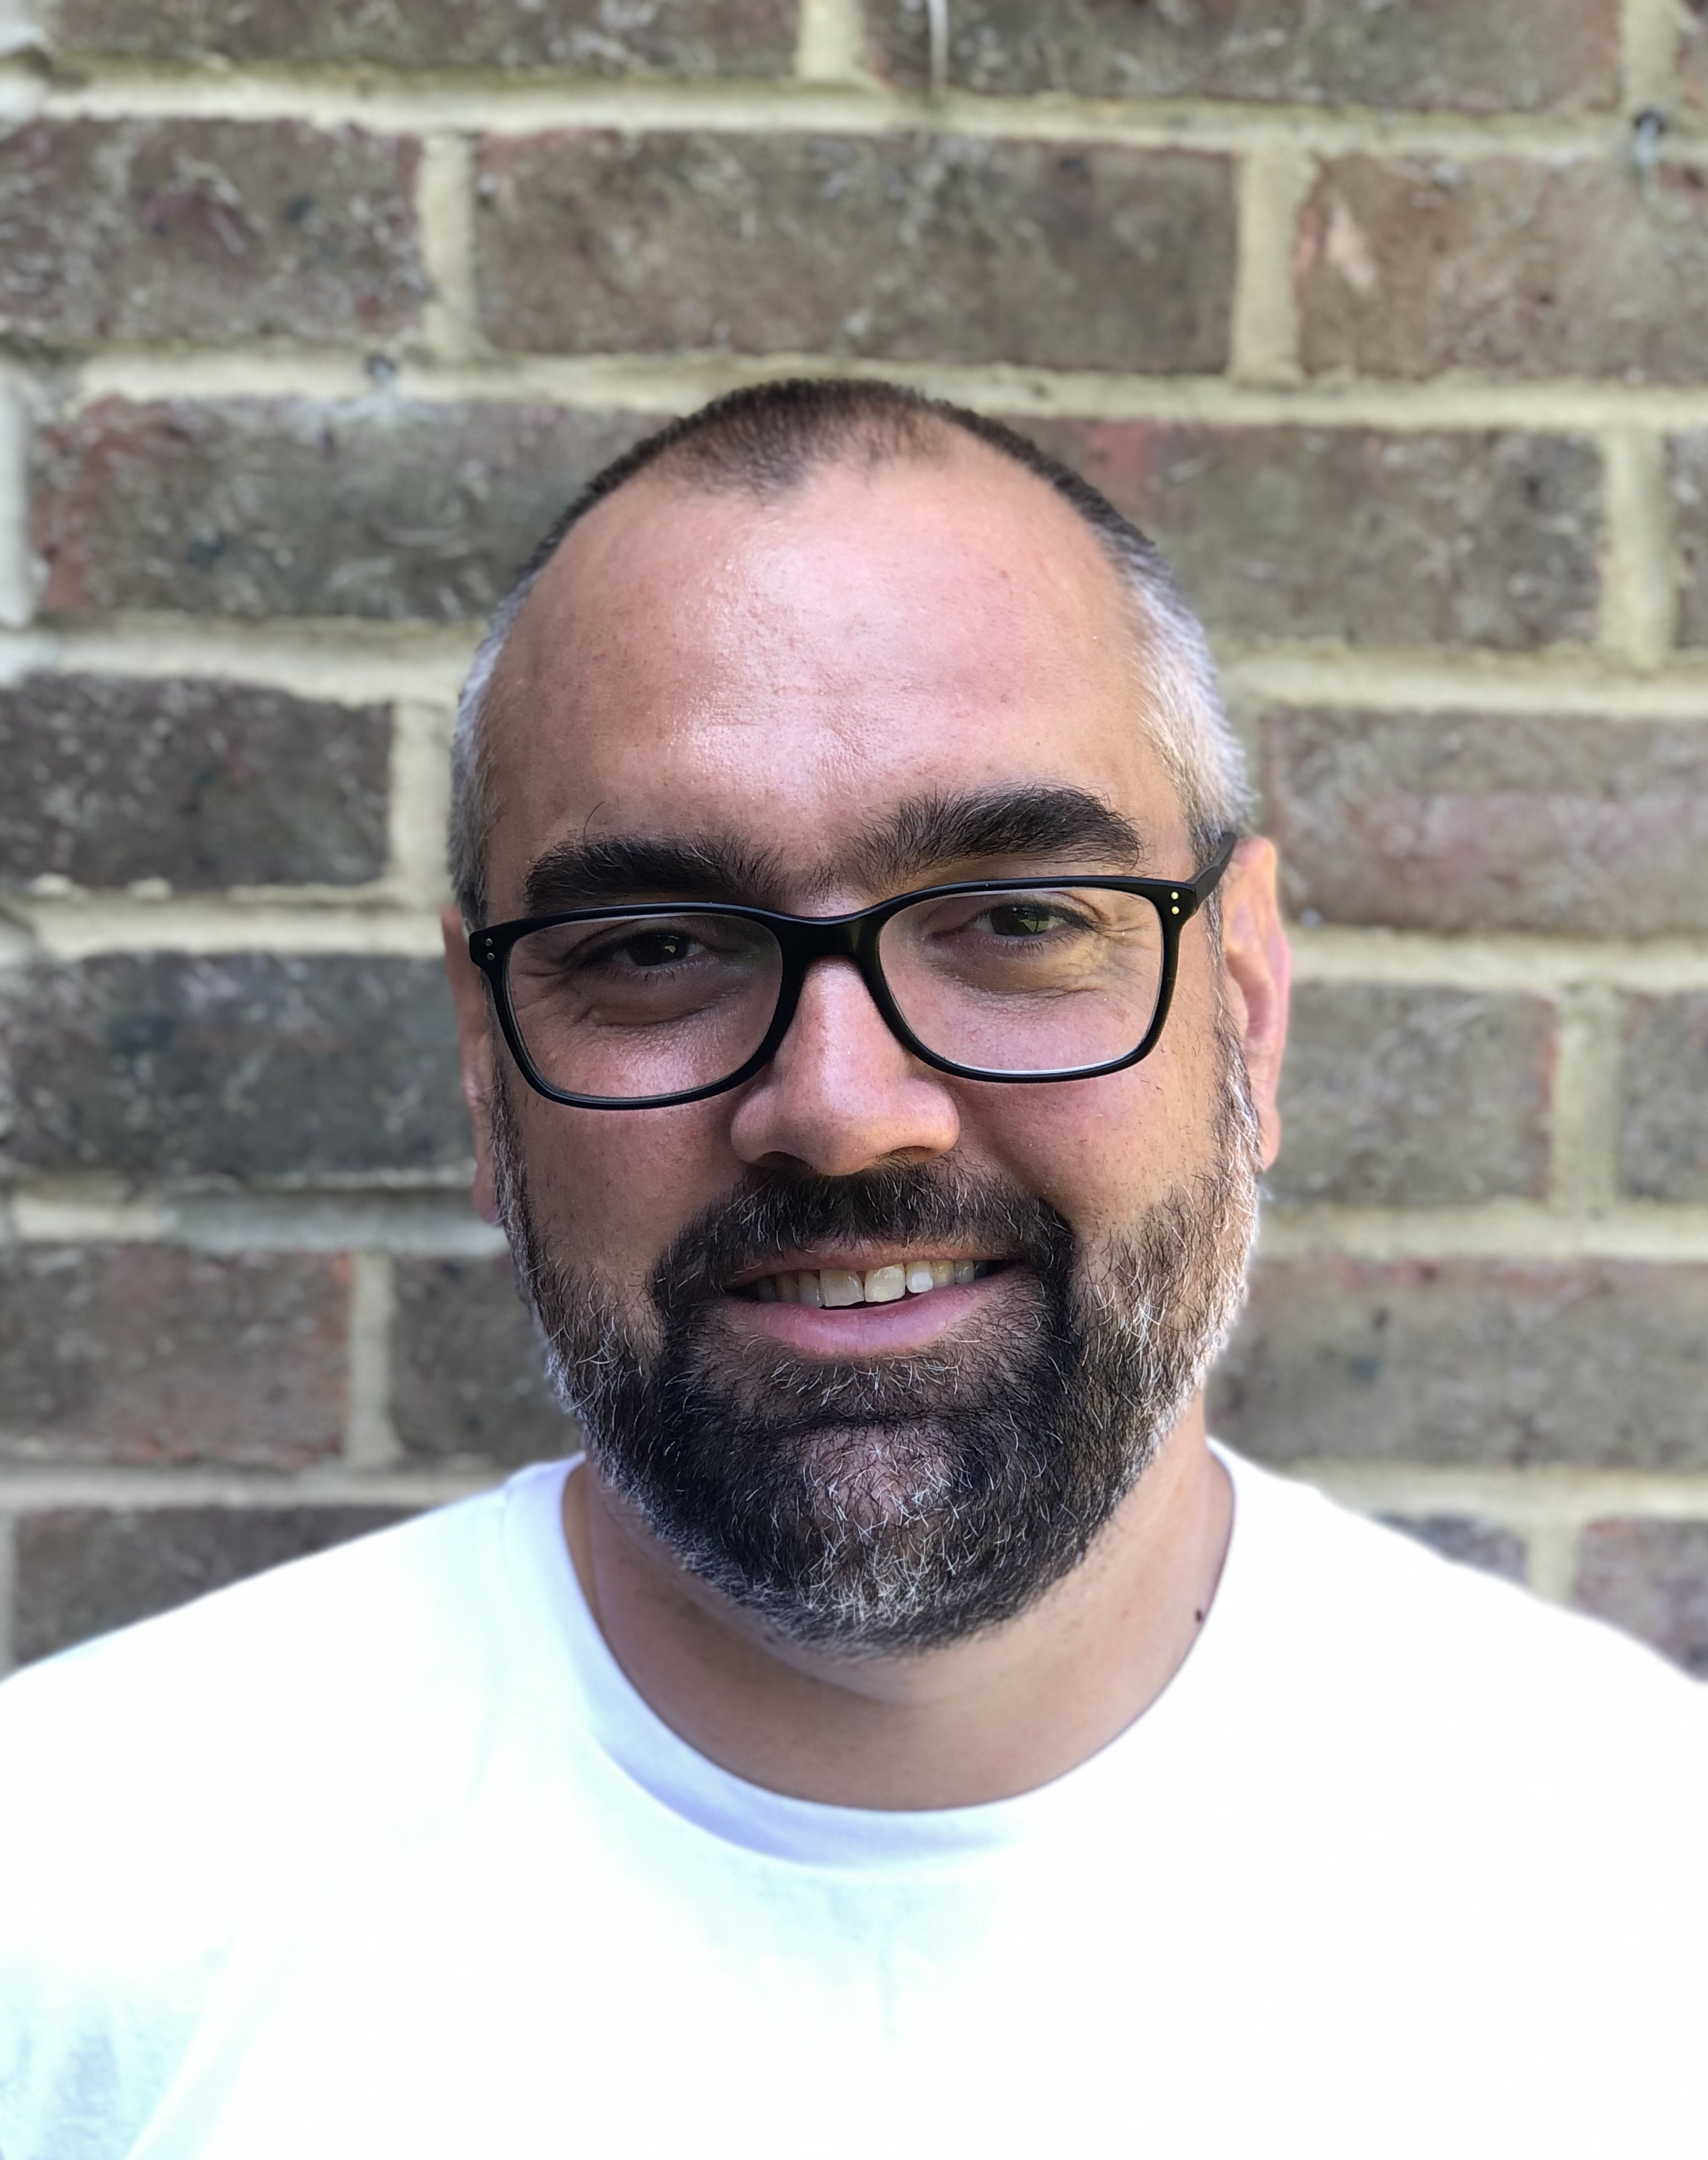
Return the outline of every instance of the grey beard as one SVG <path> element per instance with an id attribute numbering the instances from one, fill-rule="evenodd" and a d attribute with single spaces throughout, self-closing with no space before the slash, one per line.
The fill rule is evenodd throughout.
<path id="1" fill-rule="evenodd" d="M 493 1096 L 493 1143 L 501 1211 L 560 1400 L 581 1417 L 599 1472 L 691 1572 L 788 1640 L 854 1655 L 935 1648 L 1014 1617 L 1080 1562 L 1197 1391 L 1239 1313 L 1258 1209 L 1258 1129 L 1237 1038 L 1221 1030 L 1221 1093 L 1210 1166 L 1148 1209 L 1129 1233 L 1088 1254 L 1056 1212 L 1020 1188 L 940 1165 L 832 1180 L 765 1175 L 688 1226 L 656 1266 L 638 1322 L 595 1270 L 549 1249 L 532 1208 L 513 1114 L 500 1075 Z M 716 1292 L 733 1274 L 841 1235 L 932 1249 L 982 1245 L 1017 1255 L 996 1311 L 926 1354 L 818 1363 L 776 1351 L 724 1324 Z"/>

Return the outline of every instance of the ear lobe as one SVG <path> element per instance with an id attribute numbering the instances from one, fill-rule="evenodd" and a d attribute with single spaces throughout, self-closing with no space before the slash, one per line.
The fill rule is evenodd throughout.
<path id="1" fill-rule="evenodd" d="M 489 1223 L 497 1224 L 499 1215 L 492 1156 L 491 1105 L 495 1051 L 490 1003 L 485 978 L 469 957 L 466 933 L 458 910 L 448 907 L 442 918 L 447 972 L 456 1010 L 459 1042 L 462 1092 L 470 1113 L 476 1160 L 472 1197 L 477 1212 Z"/>
<path id="2" fill-rule="evenodd" d="M 1263 837 L 1243 841 L 1221 885 L 1223 950 L 1225 968 L 1236 994 L 1229 1006 L 1242 1040 L 1254 1103 L 1259 1119 L 1264 1166 L 1271 1166 L 1280 1149 L 1281 1131 L 1277 1098 L 1288 1023 L 1291 968 L 1290 950 L 1279 900 L 1277 855 L 1273 843 Z"/>

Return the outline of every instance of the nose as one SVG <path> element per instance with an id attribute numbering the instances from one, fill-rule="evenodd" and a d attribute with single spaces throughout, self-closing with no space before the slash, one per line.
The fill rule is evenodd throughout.
<path id="1" fill-rule="evenodd" d="M 823 958 L 807 968 L 793 1020 L 773 1061 L 742 1093 L 731 1124 L 731 1140 L 745 1160 L 769 1167 L 802 1166 L 822 1176 L 848 1176 L 874 1168 L 922 1162 L 949 1151 L 959 1138 L 960 1121 L 955 1098 L 943 1077 L 915 1059 L 891 1032 L 850 961 Z"/>

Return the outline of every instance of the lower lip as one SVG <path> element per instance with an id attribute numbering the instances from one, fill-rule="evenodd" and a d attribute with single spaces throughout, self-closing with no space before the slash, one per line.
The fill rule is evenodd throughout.
<path id="1" fill-rule="evenodd" d="M 952 1285 L 886 1303 L 828 1309 L 727 1296 L 721 1301 L 730 1324 L 740 1332 L 763 1337 L 803 1354 L 828 1358 L 901 1351 L 924 1346 L 955 1328 L 998 1295 L 1005 1275 L 999 1274 L 965 1285 Z"/>

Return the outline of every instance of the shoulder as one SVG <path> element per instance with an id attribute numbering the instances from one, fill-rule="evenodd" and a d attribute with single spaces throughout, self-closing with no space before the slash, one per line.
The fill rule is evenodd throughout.
<path id="1" fill-rule="evenodd" d="M 1519 1586 L 1444 1559 L 1412 1538 L 1358 1515 L 1308 1488 L 1223 1452 L 1235 1478 L 1236 1525 L 1228 1586 L 1254 1623 L 1260 1617 L 1274 1659 L 1288 1668 L 1288 1699 L 1368 1717 L 1374 1730 L 1400 1724 L 1415 1735 L 1503 1761 L 1544 1761 L 1627 1747 L 1650 1762 L 1669 1755 L 1694 1774 L 1708 1776 L 1708 1691 L 1650 1649 L 1596 1620 L 1551 1606 Z"/>
<path id="2" fill-rule="evenodd" d="M 217 1872 L 221 1850 L 247 1841 L 264 1817 L 288 1844 L 304 1845 L 335 1822 L 345 1835 L 361 1794 L 389 1805 L 430 1751 L 441 1773 L 453 1762 L 504 1655 L 499 1631 L 504 1603 L 503 1492 L 482 1495 L 262 1575 L 16 1674 L 0 1690 L 0 1757 L 22 1771 L 0 1782 L 0 1874 L 72 1854 L 85 1872 L 194 1851 L 200 1877 Z"/>

